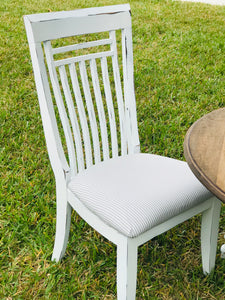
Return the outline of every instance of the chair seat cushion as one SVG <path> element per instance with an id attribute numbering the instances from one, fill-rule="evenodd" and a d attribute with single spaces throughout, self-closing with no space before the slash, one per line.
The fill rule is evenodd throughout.
<path id="1" fill-rule="evenodd" d="M 79 174 L 69 182 L 68 187 L 83 204 L 108 224 L 120 232 L 129 237 L 134 237 L 196 205 L 213 196 L 197 179 L 190 170 L 186 162 L 151 154 L 133 154 L 114 159 L 110 159 L 93 166 Z"/>

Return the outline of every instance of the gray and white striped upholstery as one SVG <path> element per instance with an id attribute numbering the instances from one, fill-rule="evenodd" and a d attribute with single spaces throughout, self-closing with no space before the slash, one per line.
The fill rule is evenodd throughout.
<path id="1" fill-rule="evenodd" d="M 180 213 L 192 207 L 210 197 L 210 193 L 206 189 L 194 176 L 185 162 L 179 161 L 174 159 L 148 154 L 134 154 L 107 160 L 89 168 L 79 174 L 69 182 L 69 188 L 83 203 L 88 208 L 108 224 L 120 232 L 129 237 L 134 237 Z"/>

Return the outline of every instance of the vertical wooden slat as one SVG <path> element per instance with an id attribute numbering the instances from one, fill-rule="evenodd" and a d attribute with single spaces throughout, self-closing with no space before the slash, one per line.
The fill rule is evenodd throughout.
<path id="1" fill-rule="evenodd" d="M 125 110 L 126 122 L 128 141 L 128 153 L 133 153 L 140 152 L 140 146 L 138 132 L 136 112 L 136 106 L 134 90 L 133 73 L 133 60 L 132 39 L 132 35 L 131 28 L 122 29 L 122 45 L 123 67 L 124 93 L 125 103 Z"/>
<path id="2" fill-rule="evenodd" d="M 70 118 L 70 121 L 72 126 L 74 137 L 76 149 L 76 155 L 78 167 L 78 171 L 82 171 L 84 168 L 84 164 L 83 151 L 81 139 L 80 130 L 75 110 L 73 100 L 70 89 L 68 81 L 67 74 L 65 68 L 65 66 L 60 66 L 59 69 L 60 76 L 64 93 Z"/>
<path id="3" fill-rule="evenodd" d="M 112 155 L 113 157 L 117 157 L 118 155 L 118 149 L 117 136 L 117 132 L 115 118 L 114 108 L 113 104 L 111 91 L 110 86 L 109 76 L 108 71 L 107 60 L 105 57 L 101 59 L 101 64 L 103 80 L 105 94 L 108 112 L 110 127 L 111 137 L 112 151 Z"/>
<path id="4" fill-rule="evenodd" d="M 96 61 L 97 53 L 93 58 L 89 60 L 90 64 L 91 77 L 95 100 L 96 109 L 94 105 L 87 72 L 87 61 L 81 60 L 77 57 L 79 67 L 81 82 L 78 78 L 75 63 L 69 65 L 72 87 L 74 94 L 79 117 L 78 121 L 73 101 L 73 97 L 70 89 L 65 67 L 60 66 L 59 71 L 70 118 L 69 122 L 63 99 L 61 93 L 56 71 L 53 65 L 53 58 L 51 44 L 48 50 L 50 42 L 45 42 L 46 55 L 50 70 L 50 74 L 56 99 L 57 105 L 63 107 L 59 109 L 67 142 L 69 157 L 71 167 L 76 171 L 76 162 L 78 165 L 78 171 L 90 166 L 101 161 L 101 148 L 102 148 L 104 160 L 109 158 L 109 144 L 106 119 L 99 79 Z M 139 152 L 139 140 L 137 128 L 136 109 L 133 78 L 133 65 L 131 28 L 124 28 L 122 32 L 123 79 L 124 87 L 124 92 L 121 83 L 120 72 L 117 54 L 116 35 L 115 31 L 109 31 L 110 50 L 112 53 L 112 65 L 118 112 L 119 118 L 120 134 L 117 131 L 116 121 L 109 74 L 107 57 L 100 57 L 102 77 L 107 108 L 107 118 L 109 122 L 111 142 L 112 157 L 117 157 L 119 154 L 124 155 L 131 153 Z M 118 140 L 119 134 L 121 141 L 121 152 L 118 151 Z M 84 93 L 85 103 L 85 108 L 81 92 L 81 88 Z M 84 162 L 82 142 L 84 144 L 85 156 L 85 162 Z M 73 136 L 75 140 L 76 153 L 74 149 Z M 80 126 L 82 131 L 82 138 L 79 132 Z M 99 134 L 101 134 L 101 146 L 99 139 Z M 73 135 L 70 126 L 70 121 L 73 132 Z M 98 115 L 96 120 L 96 110 Z"/>
<path id="5" fill-rule="evenodd" d="M 86 165 L 86 167 L 90 167 L 93 163 L 92 156 L 92 152 L 90 138 L 89 130 L 86 118 L 85 110 L 84 108 L 81 94 L 78 80 L 77 75 L 76 69 L 74 64 L 70 64 L 72 65 L 69 65 L 69 69 L 71 78 L 72 85 L 78 110 L 79 118 L 80 120 L 83 137 L 85 153 Z"/>
<path id="6" fill-rule="evenodd" d="M 92 139 L 93 146 L 94 150 L 94 154 L 95 162 L 96 163 L 101 161 L 100 152 L 99 140 L 97 124 L 91 94 L 88 79 L 87 73 L 86 66 L 84 61 L 80 61 L 79 64 L 81 79 L 85 98 L 88 112 L 90 127 L 91 127 Z"/>
<path id="7" fill-rule="evenodd" d="M 53 66 L 53 62 L 52 49 L 50 41 L 46 41 L 48 42 L 44 42 L 44 46 L 46 57 L 46 59 L 52 84 L 53 90 L 58 108 L 59 113 L 63 128 L 65 135 L 68 152 L 69 159 L 70 165 L 70 169 L 71 175 L 75 175 L 77 171 L 74 146 L 72 134 L 69 122 L 66 111 L 64 106 L 63 99 L 61 93 L 59 84 L 55 67 Z"/>
<path id="8" fill-rule="evenodd" d="M 102 144 L 103 152 L 103 156 L 104 160 L 108 159 L 109 157 L 109 151 L 108 138 L 106 122 L 105 114 L 103 105 L 101 92 L 99 82 L 98 74 L 97 70 L 96 61 L 97 60 L 93 59 L 90 62 L 90 66 L 91 70 L 92 80 L 94 91 L 97 107 L 100 125 L 101 135 Z"/>
<path id="9" fill-rule="evenodd" d="M 111 31 L 110 34 L 110 38 L 112 39 L 111 50 L 115 53 L 112 57 L 113 73 L 117 99 L 118 108 L 119 114 L 120 130 L 121 148 L 121 152 L 122 156 L 127 154 L 127 143 L 125 118 L 125 114 L 124 109 L 125 109 L 122 91 L 122 88 L 120 74 L 118 61 L 117 52 L 116 35 L 115 31 Z"/>

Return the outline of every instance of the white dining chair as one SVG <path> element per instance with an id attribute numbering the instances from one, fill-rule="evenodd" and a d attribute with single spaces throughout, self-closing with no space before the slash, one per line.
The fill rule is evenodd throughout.
<path id="1" fill-rule="evenodd" d="M 194 176 L 185 162 L 152 154 L 140 154 L 133 75 L 133 59 L 130 5 L 121 5 L 91 8 L 77 10 L 28 15 L 24 19 L 31 55 L 44 130 L 50 161 L 55 175 L 57 200 L 56 233 L 52 260 L 59 261 L 64 255 L 68 239 L 72 208 L 92 227 L 117 246 L 117 300 L 134 300 L 136 292 L 137 262 L 137 247 L 149 240 L 197 214 L 202 214 L 201 244 L 203 272 L 208 273 L 214 268 L 217 245 L 220 203 Z"/>

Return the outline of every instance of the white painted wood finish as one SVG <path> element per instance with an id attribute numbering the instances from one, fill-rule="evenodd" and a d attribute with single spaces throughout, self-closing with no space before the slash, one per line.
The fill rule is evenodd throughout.
<path id="1" fill-rule="evenodd" d="M 212 206 L 207 210 L 202 213 L 201 239 L 201 246 L 202 258 L 203 270 L 204 274 L 209 274 L 214 267 L 215 265 L 216 254 L 217 246 L 216 248 L 217 243 L 218 233 L 221 204 L 216 198 Z"/>
<path id="2" fill-rule="evenodd" d="M 46 141 L 49 155 L 56 181 L 57 203 L 57 221 L 55 242 L 52 259 L 58 261 L 63 257 L 68 239 L 69 234 L 71 207 L 91 226 L 111 241 L 117 245 L 117 291 L 119 300 L 135 300 L 137 267 L 137 252 L 138 246 L 197 214 L 203 213 L 202 224 L 202 249 L 203 269 L 204 273 L 208 273 L 214 268 L 220 206 L 217 199 L 212 198 L 134 238 L 128 238 L 106 224 L 83 204 L 67 187 L 67 182 L 79 172 L 103 160 L 140 151 L 137 124 L 133 77 L 133 63 L 130 6 L 126 5 L 113 6 L 87 9 L 65 12 L 50 13 L 25 16 L 24 18 L 30 49 L 39 101 Z M 91 34 L 91 33 L 108 32 L 108 37 L 98 40 L 77 43 L 55 48 L 53 40 L 78 35 Z M 119 29 L 122 38 L 123 88 L 121 83 L 120 70 L 117 57 L 117 46 L 116 33 Z M 59 114 L 64 134 L 64 138 L 61 139 L 61 130 L 57 127 L 58 115 Z M 81 50 L 87 51 L 78 56 L 66 56 Z M 97 52 L 87 53 L 88 48 L 96 48 Z M 112 88 L 110 74 L 114 75 L 113 84 L 115 92 Z M 65 137 L 67 150 L 62 145 Z M 48 73 L 51 81 L 51 89 L 49 85 Z M 54 95 L 54 102 L 51 92 L 52 87 Z M 63 58 L 57 56 L 66 54 Z M 56 105 L 58 113 L 54 111 Z M 115 111 L 115 100 L 117 108 Z"/>

